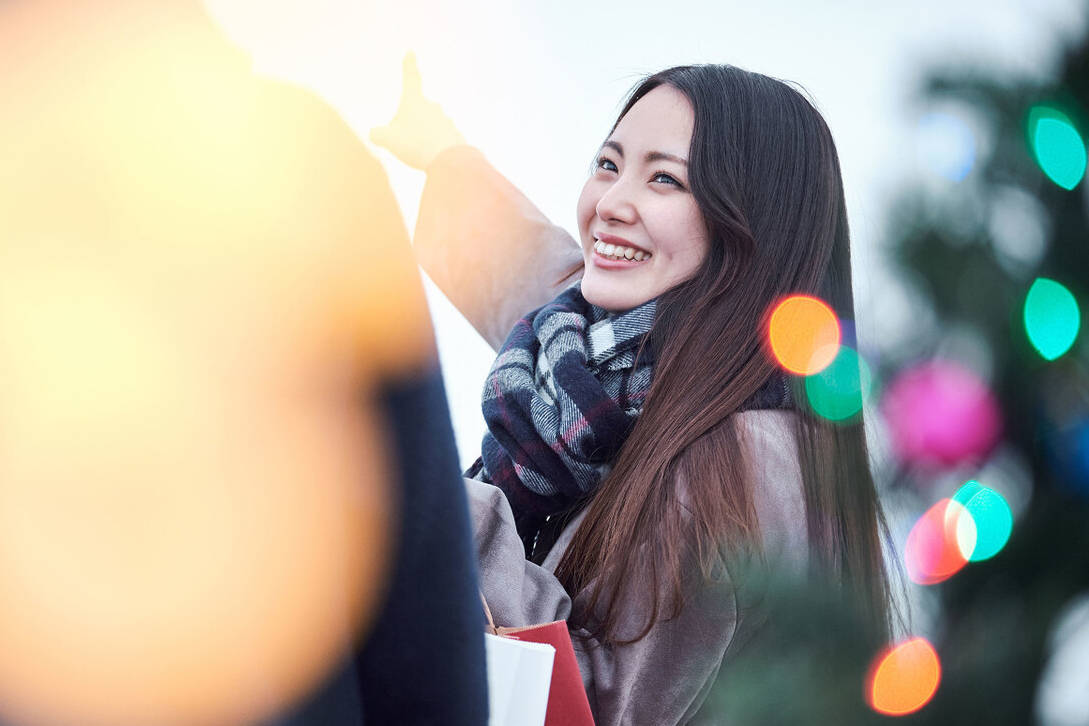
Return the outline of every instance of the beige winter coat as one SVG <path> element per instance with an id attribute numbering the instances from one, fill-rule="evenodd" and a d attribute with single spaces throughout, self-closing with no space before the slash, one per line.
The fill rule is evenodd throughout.
<path id="1" fill-rule="evenodd" d="M 597 726 L 629 725 L 668 726 L 678 724 L 714 722 L 698 713 L 722 664 L 760 621 L 759 612 L 742 605 L 727 572 L 721 577 L 688 594 L 690 600 L 678 618 L 657 622 L 644 639 L 626 646 L 604 647 L 577 636 L 588 633 L 581 623 L 569 622 L 575 651 Z M 586 512 L 569 523 L 540 567 L 526 559 L 506 498 L 497 487 L 465 478 L 473 524 L 482 588 L 497 625 L 521 626 L 568 618 L 572 612 L 572 600 L 553 573 Z M 739 413 L 750 469 L 752 493 L 770 569 L 778 574 L 803 572 L 808 556 L 804 500 L 789 411 L 763 410 Z M 624 602 L 622 613 L 641 624 L 646 601 Z"/>

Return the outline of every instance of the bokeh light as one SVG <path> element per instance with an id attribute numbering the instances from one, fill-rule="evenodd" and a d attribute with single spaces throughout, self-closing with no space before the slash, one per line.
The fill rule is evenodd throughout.
<path id="1" fill-rule="evenodd" d="M 819 372 L 805 378 L 806 399 L 814 412 L 831 421 L 845 422 L 854 418 L 862 409 L 864 401 L 868 399 L 873 385 L 873 379 L 869 366 L 856 350 L 846 345 L 841 345 L 838 354 L 832 363 Z"/>
<path id="2" fill-rule="evenodd" d="M 995 490 L 985 486 L 974 480 L 969 480 L 954 495 L 952 499 L 963 505 L 974 524 L 975 532 L 974 547 L 970 549 L 962 549 L 962 555 L 972 562 L 982 561 L 994 556 L 1004 547 L 1010 536 L 1013 524 L 1013 517 L 1009 506 L 1003 496 Z"/>
<path id="3" fill-rule="evenodd" d="M 1056 478 L 1066 489 L 1084 497 L 1089 495 L 1089 417 L 1083 415 L 1051 432 L 1045 439 L 1047 452 L 1050 464 L 1055 468 Z"/>
<path id="4" fill-rule="evenodd" d="M 1023 314 L 1025 330 L 1031 343 L 1045 360 L 1055 360 L 1069 350 L 1076 339 L 1080 329 L 1080 313 L 1076 298 L 1066 287 L 1057 281 L 1046 278 L 1037 278 L 1031 286 L 1025 300 Z"/>
<path id="5" fill-rule="evenodd" d="M 929 702 L 938 688 L 941 676 L 940 660 L 934 648 L 925 638 L 917 637 L 898 644 L 882 652 L 871 665 L 866 682 L 867 703 L 876 711 L 883 714 L 895 716 L 908 714 L 917 711 Z"/>
<path id="6" fill-rule="evenodd" d="M 998 442 L 1002 427 L 999 409 L 992 393 L 974 373 L 954 362 L 934 359 L 901 372 L 888 387 L 882 400 L 881 409 L 887 424 L 894 449 L 902 461 L 914 464 L 947 466 L 984 457 Z"/>
<path id="7" fill-rule="evenodd" d="M 1043 668 L 1036 692 L 1036 723 L 1048 726 L 1084 726 L 1089 720 L 1089 669 L 1086 665 L 1086 656 L 1089 652 L 1089 591 L 1084 591 L 1067 601 L 1049 625 L 1047 661 Z"/>
<path id="8" fill-rule="evenodd" d="M 1029 142 L 1036 160 L 1042 171 L 1057 185 L 1068 190 L 1073 189 L 1084 177 L 1087 161 L 1086 147 L 1083 139 L 1068 116 L 1054 107 L 1040 105 L 1032 108 L 1028 116 L 1027 129 Z"/>
<path id="9" fill-rule="evenodd" d="M 811 375 L 819 372 L 831 364 L 838 354 L 841 332 L 837 316 L 827 304 L 813 296 L 795 295 L 783 299 L 774 306 L 768 320 L 767 336 L 772 355 L 781 366 L 790 372 L 801 375 Z"/>
<path id="10" fill-rule="evenodd" d="M 1009 443 L 1003 442 L 989 456 L 985 464 L 976 471 L 974 478 L 981 482 L 986 482 L 986 486 L 998 492 L 1009 507 L 1014 523 L 1020 518 L 1033 498 L 1034 479 L 1030 462 L 1025 452 Z M 1045 439 L 1044 451 L 1048 454 L 1047 444 Z"/>
<path id="11" fill-rule="evenodd" d="M 939 501 L 919 518 L 909 533 L 904 552 L 906 570 L 912 581 L 918 584 L 931 585 L 944 581 L 960 570 L 969 561 L 965 552 L 973 552 L 977 535 L 974 521 L 962 504 L 947 498 Z"/>
<path id="12" fill-rule="evenodd" d="M 948 112 L 934 111 L 923 116 L 919 121 L 917 150 L 921 164 L 927 169 L 939 176 L 954 182 L 958 182 L 964 179 L 973 167 L 976 155 L 976 140 L 971 128 L 962 118 Z"/>
<path id="13" fill-rule="evenodd" d="M 1000 184 L 991 191 L 992 200 L 987 213 L 987 232 L 996 255 L 996 261 L 1015 279 L 1031 278 L 1030 272 L 1036 269 L 1049 247 L 1051 221 L 1041 201 L 1026 190 L 1014 184 Z"/>

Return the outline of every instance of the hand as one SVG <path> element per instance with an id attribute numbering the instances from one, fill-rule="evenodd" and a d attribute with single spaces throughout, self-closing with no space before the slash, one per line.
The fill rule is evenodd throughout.
<path id="1" fill-rule="evenodd" d="M 421 80 L 414 53 L 408 50 L 403 60 L 403 85 L 399 106 L 393 118 L 387 125 L 373 128 L 369 135 L 372 142 L 388 150 L 404 163 L 416 169 L 425 170 L 443 149 L 467 143 L 464 138 L 438 103 L 424 97 L 421 88 Z"/>

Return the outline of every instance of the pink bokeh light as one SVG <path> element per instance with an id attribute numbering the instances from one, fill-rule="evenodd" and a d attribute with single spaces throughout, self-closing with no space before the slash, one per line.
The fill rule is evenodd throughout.
<path id="1" fill-rule="evenodd" d="M 988 454 L 999 440 L 1002 429 L 1001 415 L 995 397 L 977 375 L 958 364 L 949 361 L 933 360 L 901 372 L 887 388 L 881 407 L 896 453 L 904 463 L 946 467 L 965 462 L 978 461 Z"/>
<path id="2" fill-rule="evenodd" d="M 965 507 L 958 502 L 947 498 L 939 501 L 917 520 L 909 534 L 904 551 L 904 559 L 907 572 L 912 581 L 918 584 L 929 585 L 941 582 L 952 576 L 967 564 L 970 554 L 965 554 L 963 544 L 967 541 L 969 551 L 975 540 L 975 525 Z"/>

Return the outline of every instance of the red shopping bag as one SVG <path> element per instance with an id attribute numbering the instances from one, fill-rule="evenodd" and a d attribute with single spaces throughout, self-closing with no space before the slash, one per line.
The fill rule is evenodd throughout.
<path id="1" fill-rule="evenodd" d="M 550 645 L 555 649 L 552 677 L 548 697 L 545 726 L 594 726 L 594 722 L 574 652 L 566 621 L 561 620 L 545 624 L 520 627 L 496 627 L 485 599 L 481 594 L 487 621 L 487 631 L 499 636 L 513 639 Z"/>

